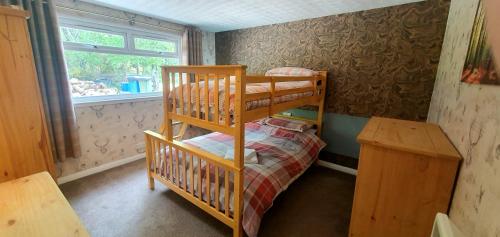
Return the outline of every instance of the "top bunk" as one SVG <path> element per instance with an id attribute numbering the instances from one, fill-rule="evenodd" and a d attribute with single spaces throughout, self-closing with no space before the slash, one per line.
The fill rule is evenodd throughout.
<path id="1" fill-rule="evenodd" d="M 321 131 L 321 121 L 326 91 L 326 82 L 327 72 L 306 70 L 293 73 L 286 73 L 279 71 L 268 73 L 264 76 L 256 76 L 246 75 L 246 65 L 233 65 L 217 66 L 166 66 L 162 68 L 165 118 L 164 124 L 169 125 L 172 121 L 178 121 L 213 131 L 236 135 L 239 125 L 295 108 L 309 105 L 318 107 L 318 120 L 309 120 Z"/>

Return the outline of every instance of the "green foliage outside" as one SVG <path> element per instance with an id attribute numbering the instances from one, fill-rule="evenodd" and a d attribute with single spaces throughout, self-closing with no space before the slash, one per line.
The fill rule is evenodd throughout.
<path id="1" fill-rule="evenodd" d="M 127 76 L 134 75 L 151 77 L 155 86 L 155 90 L 161 90 L 161 66 L 166 65 L 175 65 L 179 64 L 178 58 L 169 58 L 161 57 L 160 53 L 158 57 L 146 56 L 139 56 L 122 54 L 90 52 L 88 51 L 66 50 L 64 51 L 69 77 L 87 81 L 96 81 L 104 84 L 108 87 L 113 87 L 120 90 L 120 84 L 127 81 Z M 61 34 L 63 41 L 67 42 L 80 43 L 99 46 L 115 47 L 124 48 L 124 38 L 120 35 L 62 27 L 61 28 Z M 170 42 L 139 38 L 135 38 L 134 42 L 136 49 L 165 52 L 176 52 L 175 44 Z"/>
<path id="2" fill-rule="evenodd" d="M 107 33 L 77 29 L 65 27 L 60 27 L 61 36 L 63 41 L 66 42 L 78 43 L 99 46 L 113 47 L 124 48 L 125 46 L 125 41 L 123 36 L 121 35 Z"/>
<path id="3" fill-rule="evenodd" d="M 176 52 L 176 47 L 175 43 L 166 41 L 161 41 L 149 39 L 141 38 L 134 38 L 134 44 L 136 49 L 160 52 Z"/>
<path id="4" fill-rule="evenodd" d="M 65 57 L 70 78 L 76 78 L 80 80 L 91 81 L 98 81 L 103 83 L 110 87 L 120 88 L 120 83 L 127 81 L 127 75 L 151 76 L 158 85 L 161 78 L 161 66 L 166 65 L 175 65 L 179 64 L 178 59 L 174 58 L 150 57 L 129 55 L 100 53 L 81 51 L 65 50 Z"/>

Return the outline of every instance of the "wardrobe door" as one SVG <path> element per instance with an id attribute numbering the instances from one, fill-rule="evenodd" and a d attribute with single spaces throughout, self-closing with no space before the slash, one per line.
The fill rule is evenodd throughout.
<path id="1" fill-rule="evenodd" d="M 0 7 L 0 129 L 0 182 L 17 178 L 43 171 L 48 171 L 55 178 L 54 167 L 41 96 L 35 70 L 32 51 L 26 23 L 27 12 L 6 7 Z"/>

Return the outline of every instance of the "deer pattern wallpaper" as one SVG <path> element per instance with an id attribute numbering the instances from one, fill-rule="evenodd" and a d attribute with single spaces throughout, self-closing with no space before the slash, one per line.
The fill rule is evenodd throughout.
<path id="1" fill-rule="evenodd" d="M 131 102 L 85 106 L 77 106 L 75 109 L 82 152 L 81 157 L 73 159 L 68 159 L 64 162 L 58 164 L 61 176 L 66 176 L 73 173 L 102 165 L 106 163 L 135 156 L 144 156 L 145 148 L 143 130 L 158 130 L 162 119 L 162 99 L 156 100 Z"/>
<path id="2" fill-rule="evenodd" d="M 434 91 L 429 113 L 428 122 L 438 123 L 463 157 L 449 215 L 455 224 L 464 232 L 464 236 L 473 236 L 496 237 L 500 236 L 500 222 L 498 218 L 500 210 L 500 87 L 491 85 L 479 85 L 460 82 L 461 75 L 467 55 L 474 20 L 479 0 L 454 0 L 451 4 L 447 31 L 444 40 L 443 48 Z"/>
<path id="3" fill-rule="evenodd" d="M 90 105 L 81 105 L 76 107 L 75 110 L 82 151 L 82 155 L 78 158 L 68 159 L 64 162 L 57 163 L 60 176 L 63 177 L 84 170 L 97 167 L 107 163 L 123 159 L 136 157 L 140 158 L 145 157 L 145 150 L 144 131 L 149 130 L 158 131 L 163 119 L 163 104 L 161 98 L 155 98 L 142 101 L 118 102 Z M 188 129 L 183 138 L 188 138 L 207 133 L 203 130 L 192 127 Z M 180 125 L 176 124 L 174 127 L 174 134 L 178 133 Z"/>
<path id="4" fill-rule="evenodd" d="M 328 84 L 327 112 L 339 113 L 366 117 L 375 115 L 416 120 L 426 120 L 435 79 L 446 23 L 449 4 L 448 0 L 430 0 L 422 2 L 345 14 L 232 31 L 216 33 L 216 64 L 244 64 L 248 66 L 247 74 L 264 74 L 268 69 L 285 66 L 295 66 L 329 71 Z"/>

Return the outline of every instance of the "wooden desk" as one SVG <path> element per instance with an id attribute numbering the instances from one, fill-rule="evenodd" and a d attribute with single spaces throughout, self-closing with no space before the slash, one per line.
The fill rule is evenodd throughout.
<path id="1" fill-rule="evenodd" d="M 29 236 L 52 237 L 90 236 L 50 175 L 46 172 L 42 172 L 0 184 L 0 236 L 5 237 L 22 237 Z"/>

